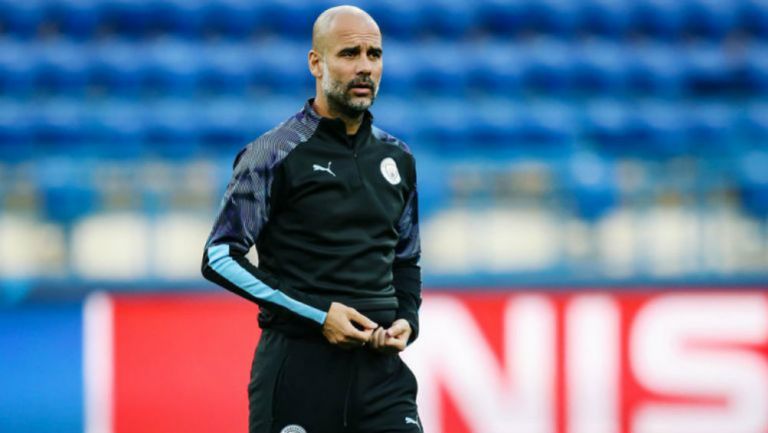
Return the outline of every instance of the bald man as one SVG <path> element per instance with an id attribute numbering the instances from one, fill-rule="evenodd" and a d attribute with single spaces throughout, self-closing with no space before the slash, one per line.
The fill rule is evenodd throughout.
<path id="1" fill-rule="evenodd" d="M 249 432 L 254 433 L 414 433 L 422 431 L 416 405 L 416 378 L 398 356 L 418 335 L 418 311 L 421 301 L 420 244 L 418 222 L 415 161 L 408 147 L 401 141 L 373 126 L 369 110 L 377 95 L 382 72 L 382 37 L 376 22 L 360 8 L 344 6 L 327 9 L 315 20 L 308 60 L 309 70 L 316 80 L 316 93 L 299 112 L 246 146 L 235 158 L 234 171 L 203 255 L 202 272 L 206 278 L 260 306 L 259 323 L 263 331 L 253 361 L 249 386 Z M 260 258 L 256 267 L 244 255 L 254 246 Z"/>

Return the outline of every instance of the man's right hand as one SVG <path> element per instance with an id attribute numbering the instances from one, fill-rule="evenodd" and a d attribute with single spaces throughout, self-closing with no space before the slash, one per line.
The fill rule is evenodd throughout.
<path id="1" fill-rule="evenodd" d="M 323 324 L 322 332 L 326 339 L 332 344 L 344 347 L 359 347 L 364 345 L 370 338 L 373 332 L 378 326 L 377 324 L 353 308 L 337 302 L 333 302 L 328 310 L 325 322 Z M 363 330 L 358 329 L 355 324 L 359 325 Z"/>

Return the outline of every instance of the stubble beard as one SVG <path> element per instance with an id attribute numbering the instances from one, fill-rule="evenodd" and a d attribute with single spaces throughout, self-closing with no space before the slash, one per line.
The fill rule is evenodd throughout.
<path id="1" fill-rule="evenodd" d="M 377 86 L 368 78 L 367 82 L 372 86 L 370 96 L 368 97 L 359 97 L 355 98 L 349 91 L 353 82 L 347 83 L 332 79 L 326 64 L 323 63 L 322 89 L 330 108 L 332 112 L 338 113 L 347 118 L 358 118 L 368 109 L 372 106 L 375 100 L 378 90 Z"/>

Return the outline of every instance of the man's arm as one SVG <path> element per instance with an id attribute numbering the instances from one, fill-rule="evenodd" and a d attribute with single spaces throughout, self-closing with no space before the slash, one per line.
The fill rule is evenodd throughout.
<path id="1" fill-rule="evenodd" d="M 308 324 L 323 328 L 324 335 L 334 344 L 350 344 L 366 341 L 377 325 L 351 308 L 342 305 L 331 301 L 296 290 L 284 283 L 274 276 L 254 266 L 245 256 L 249 249 L 253 246 L 268 218 L 269 189 L 271 184 L 274 156 L 268 147 L 254 143 L 241 152 L 236 159 L 232 178 L 228 186 L 212 231 L 206 245 L 202 263 L 202 273 L 205 278 L 245 298 L 274 310 L 283 311 L 305 320 Z M 369 331 L 360 332 L 351 323 L 357 323 Z"/>
<path id="2" fill-rule="evenodd" d="M 410 336 L 408 340 L 409 344 L 417 338 L 419 326 L 418 311 L 421 304 L 421 270 L 419 263 L 421 253 L 418 214 L 418 196 L 415 183 L 415 167 L 414 170 L 414 184 L 413 189 L 409 196 L 403 213 L 398 223 L 398 230 L 400 234 L 400 238 L 396 248 L 396 255 L 393 267 L 393 283 L 399 304 L 396 317 L 407 321 L 411 329 Z"/>

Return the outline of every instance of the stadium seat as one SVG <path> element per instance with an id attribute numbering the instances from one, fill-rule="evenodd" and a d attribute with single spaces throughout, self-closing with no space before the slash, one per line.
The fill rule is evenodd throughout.
<path id="1" fill-rule="evenodd" d="M 593 144 L 603 153 L 609 155 L 621 155 L 627 153 L 627 142 L 631 133 L 630 128 L 631 124 L 630 113 L 626 104 L 612 99 L 593 100 L 583 108 L 580 119 L 583 137 L 589 144 Z"/>
<path id="2" fill-rule="evenodd" d="M 685 76 L 686 90 L 693 95 L 722 95 L 734 90 L 736 81 L 734 62 L 723 48 L 714 44 L 699 44 L 686 48 L 680 56 L 685 69 Z"/>
<path id="3" fill-rule="evenodd" d="M 143 84 L 144 90 L 151 94 L 156 94 L 174 96 L 190 96 L 195 94 L 200 90 L 201 78 L 201 59 L 199 50 L 195 45 L 176 39 L 166 38 L 152 42 L 147 48 L 146 55 L 148 59 L 146 65 L 147 69 Z"/>
<path id="4" fill-rule="evenodd" d="M 90 82 L 89 58 L 93 57 L 85 45 L 59 40 L 42 44 L 37 52 L 39 57 L 36 78 L 36 83 L 39 89 L 49 93 L 67 95 L 84 95 Z"/>
<path id="5" fill-rule="evenodd" d="M 105 100 L 97 103 L 88 105 L 87 124 L 87 137 L 90 142 L 95 143 L 97 147 L 95 154 L 102 157 L 111 158 L 137 158 L 144 155 L 144 143 L 147 138 L 146 133 L 145 116 L 143 104 L 123 101 Z"/>
<path id="6" fill-rule="evenodd" d="M 527 0 L 524 4 L 523 8 L 524 12 L 523 26 L 537 33 L 543 33 L 563 37 L 572 35 L 578 30 L 579 18 L 578 2 L 574 1 L 554 0 Z"/>
<path id="7" fill-rule="evenodd" d="M 2 100 L 0 103 L 0 161 L 9 162 L 13 162 L 31 157 L 34 154 L 32 122 L 30 111 L 27 106 L 13 100 Z"/>
<path id="8" fill-rule="evenodd" d="M 740 149 L 736 140 L 737 115 L 731 107 L 722 103 L 711 103 L 707 104 L 691 103 L 687 108 L 687 137 L 690 142 L 691 153 L 698 156 L 713 158 L 732 156 Z"/>
<path id="9" fill-rule="evenodd" d="M 47 220 L 63 224 L 66 226 L 71 224 L 78 219 L 93 212 L 98 202 L 98 198 L 89 175 L 94 171 L 88 167 L 84 161 L 68 160 L 57 158 L 48 158 L 38 161 L 38 169 L 47 175 L 38 177 L 36 186 L 43 200 L 43 211 Z"/>
<path id="10" fill-rule="evenodd" d="M 559 158 L 566 157 L 573 149 L 576 139 L 577 119 L 573 110 L 569 105 L 557 102 L 542 101 L 526 104 L 521 110 L 520 145 L 522 151 L 530 155 L 551 158 Z"/>
<path id="11" fill-rule="evenodd" d="M 199 154 L 201 149 L 200 143 L 201 111 L 192 100 L 158 100 L 147 105 L 143 113 L 143 121 L 146 126 L 146 143 L 147 151 L 153 155 L 163 157 L 185 159 Z"/>
<path id="12" fill-rule="evenodd" d="M 468 88 L 468 78 L 466 60 L 470 51 L 464 45 L 445 43 L 426 43 L 416 47 L 409 47 L 407 55 L 421 60 L 414 64 L 415 72 L 416 92 L 434 95 L 457 96 L 464 95 Z M 448 56 L 447 53 L 454 53 Z"/>
<path id="13" fill-rule="evenodd" d="M 621 2 L 613 0 L 582 0 L 578 2 L 579 4 L 579 26 L 582 31 L 588 34 L 598 35 L 612 37 L 619 37 L 629 32 L 631 28 L 631 12 L 627 2 Z"/>
<path id="14" fill-rule="evenodd" d="M 756 35 L 764 39 L 768 36 L 768 1 L 764 0 L 743 0 L 739 2 L 741 15 L 740 19 L 745 29 L 751 33 Z"/>
<path id="15" fill-rule="evenodd" d="M 0 0 L 0 27 L 6 30 L 7 33 L 19 37 L 28 37 L 36 35 L 45 19 L 45 2 L 41 0 L 28 0 L 23 1 L 11 0 Z"/>
<path id="16" fill-rule="evenodd" d="M 207 93 L 222 94 L 244 95 L 249 89 L 254 68 L 252 52 L 255 48 L 246 44 L 224 43 L 219 42 L 211 44 L 202 45 L 199 50 L 202 59 L 201 72 L 201 84 Z"/>
<path id="17" fill-rule="evenodd" d="M 741 114 L 738 124 L 741 132 L 741 136 L 745 141 L 745 149 L 755 149 L 768 151 L 768 104 L 762 102 L 749 105 Z"/>
<path id="18" fill-rule="evenodd" d="M 105 26 L 109 28 L 112 32 L 124 37 L 133 37 L 146 35 L 148 31 L 156 26 L 156 18 L 152 12 L 151 6 L 155 0 L 112 0 L 100 3 Z"/>
<path id="19" fill-rule="evenodd" d="M 410 95 L 417 90 L 416 83 L 416 66 L 413 60 L 414 50 L 412 46 L 395 42 L 385 42 L 383 58 L 384 64 L 384 68 L 380 86 L 385 93 L 393 92 L 398 95 Z"/>
<path id="20" fill-rule="evenodd" d="M 500 36 L 514 34 L 520 31 L 524 20 L 524 6 L 525 0 L 486 0 L 476 4 L 479 23 L 480 23 L 482 28 L 488 30 L 491 34 Z"/>
<path id="21" fill-rule="evenodd" d="M 251 0 L 217 0 L 205 2 L 203 14 L 205 18 L 205 29 L 215 34 L 220 35 L 234 39 L 242 39 L 258 30 L 265 25 L 268 18 L 262 14 L 259 14 L 259 7 L 257 3 Z"/>
<path id="22" fill-rule="evenodd" d="M 681 1 L 658 0 L 637 0 L 631 3 L 631 19 L 634 24 L 634 31 L 657 38 L 664 39 L 670 39 L 679 37 L 683 31 L 684 19 L 684 13 Z"/>
<path id="23" fill-rule="evenodd" d="M 765 220 L 768 216 L 768 169 L 768 152 L 762 151 L 752 151 L 744 154 L 739 161 L 740 175 L 740 184 L 742 195 L 742 202 L 746 210 L 755 217 L 760 220 Z"/>
<path id="24" fill-rule="evenodd" d="M 604 42 L 591 42 L 579 45 L 574 61 L 573 76 L 575 89 L 580 93 L 593 94 L 617 95 L 626 91 L 628 87 L 629 77 L 629 63 L 624 50 L 620 45 Z"/>
<path id="25" fill-rule="evenodd" d="M 633 92 L 639 94 L 647 94 L 669 98 L 678 96 L 683 92 L 684 82 L 683 66 L 678 52 L 671 47 L 659 44 L 646 44 L 630 48 L 625 58 L 629 61 L 629 76 L 630 86 Z"/>
<path id="26" fill-rule="evenodd" d="M 722 39 L 737 28 L 740 23 L 740 17 L 739 2 L 735 1 L 709 0 L 683 0 L 684 26 L 686 33 L 711 39 Z"/>
<path id="27" fill-rule="evenodd" d="M 25 44 L 18 40 L 13 40 L 5 38 L 0 38 L 0 94 L 5 96 L 22 97 L 27 97 L 35 91 L 35 76 L 37 71 L 36 66 L 37 52 L 36 45 Z"/>
<path id="28" fill-rule="evenodd" d="M 33 116 L 35 140 L 41 148 L 48 152 L 61 155 L 80 150 L 87 137 L 85 125 L 85 112 L 81 103 L 77 100 L 63 99 L 51 99 L 42 104 L 36 105 Z"/>
<path id="29" fill-rule="evenodd" d="M 274 34 L 278 34 L 282 37 L 296 40 L 307 41 L 311 36 L 311 31 L 315 18 L 326 8 L 336 5 L 329 0 L 304 1 L 286 0 L 264 0 L 259 6 L 259 14 L 264 18 L 262 21 L 269 29 Z"/>
<path id="30" fill-rule="evenodd" d="M 495 40 L 484 44 L 469 45 L 466 51 L 468 55 L 465 68 L 467 72 L 468 85 L 471 90 L 494 96 L 504 95 L 511 96 L 519 95 L 523 91 L 522 70 L 521 66 L 524 58 L 523 54 L 517 45 Z"/>
<path id="31" fill-rule="evenodd" d="M 206 0 L 153 0 L 150 8 L 150 12 L 160 31 L 182 37 L 191 38 L 200 37 L 203 32 L 206 8 L 205 9 Z"/>
<path id="32" fill-rule="evenodd" d="M 435 151 L 459 154 L 470 151 L 469 140 L 470 122 L 467 121 L 467 104 L 457 99 L 448 99 L 430 98 L 429 100 L 413 102 L 414 107 L 419 107 L 418 112 L 423 121 L 418 124 L 415 133 L 417 142 L 429 146 Z"/>
<path id="33" fill-rule="evenodd" d="M 511 104 L 508 99 L 499 96 L 492 98 L 487 98 L 471 104 L 472 109 L 467 111 L 467 119 L 470 128 L 469 137 L 476 151 L 499 155 L 515 156 L 520 154 L 519 141 L 522 137 L 523 127 L 523 118 L 519 105 Z"/>
<path id="34" fill-rule="evenodd" d="M 461 38 L 469 34 L 475 27 L 477 20 L 477 8 L 472 2 L 468 2 L 457 0 L 429 0 L 422 2 L 421 13 L 422 14 L 421 21 L 423 27 L 426 28 L 428 33 L 435 35 L 445 40 Z"/>
<path id="35" fill-rule="evenodd" d="M 88 39 L 93 37 L 96 33 L 103 20 L 101 14 L 102 10 L 97 0 L 56 0 L 49 1 L 47 19 L 56 25 L 60 33 L 69 37 L 73 37 L 81 39 Z"/>
<path id="36" fill-rule="evenodd" d="M 561 181 L 566 187 L 570 194 L 574 210 L 578 217 L 591 223 L 595 223 L 618 204 L 618 183 L 614 164 L 595 154 L 589 153 L 578 153 L 568 160 Z"/>
<path id="37" fill-rule="evenodd" d="M 768 45 L 764 43 L 753 44 L 748 47 L 743 64 L 743 84 L 748 94 L 759 94 L 764 95 L 768 94 Z"/>
<path id="38" fill-rule="evenodd" d="M 391 37 L 397 39 L 410 39 L 417 35 L 423 31 L 422 22 L 421 6 L 419 2 L 404 0 L 368 0 L 361 5 L 378 23 L 385 38 Z"/>
<path id="39" fill-rule="evenodd" d="M 299 44 L 282 41 L 277 41 L 273 43 L 255 46 L 252 55 L 254 67 L 254 73 L 252 77 L 252 85 L 262 93 L 268 94 L 307 95 L 314 90 L 314 79 L 309 72 L 307 64 L 307 54 L 310 48 L 309 44 Z"/>
<path id="40" fill-rule="evenodd" d="M 631 114 L 627 145 L 632 147 L 631 152 L 651 159 L 676 157 L 687 153 L 691 150 L 686 136 L 685 119 L 685 113 L 677 107 L 663 102 L 653 101 L 639 104 Z"/>
<path id="41" fill-rule="evenodd" d="M 559 94 L 571 90 L 572 82 L 573 53 L 571 47 L 561 42 L 550 39 L 539 39 L 529 44 L 525 45 L 522 58 L 522 79 L 524 87 L 529 90 L 536 92 L 550 94 Z"/>
<path id="42" fill-rule="evenodd" d="M 416 121 L 414 121 L 415 112 L 419 110 L 419 106 L 413 106 L 417 103 L 412 99 L 394 96 L 394 93 L 389 91 L 389 89 L 385 89 L 377 99 L 375 104 L 371 110 L 374 116 L 374 125 L 395 136 L 409 144 L 418 146 L 421 145 L 413 140 L 417 129 Z M 408 93 L 397 93 L 401 95 Z"/>
<path id="43" fill-rule="evenodd" d="M 204 150 L 210 154 L 233 155 L 248 142 L 256 138 L 249 125 L 248 108 L 243 100 L 226 98 L 208 101 L 202 108 L 201 117 L 200 136 Z"/>
<path id="44" fill-rule="evenodd" d="M 141 91 L 143 81 L 148 69 L 145 46 L 120 40 L 106 39 L 97 43 L 93 50 L 94 54 L 92 70 L 94 84 L 113 96 L 138 97 Z"/>

